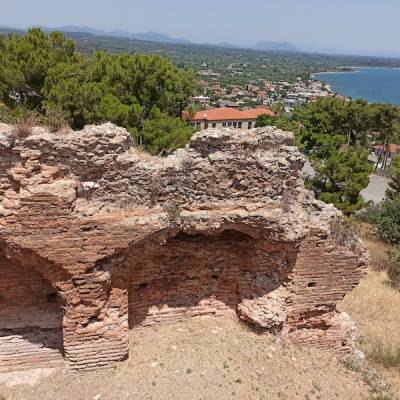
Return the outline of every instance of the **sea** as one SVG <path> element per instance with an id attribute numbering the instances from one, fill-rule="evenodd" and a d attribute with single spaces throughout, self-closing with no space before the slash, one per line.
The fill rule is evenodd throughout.
<path id="1" fill-rule="evenodd" d="M 388 103 L 400 105 L 400 69 L 396 68 L 366 68 L 352 67 L 352 71 L 347 72 L 330 72 L 314 74 L 315 78 L 324 82 L 329 85 L 333 91 L 341 95 L 357 99 L 364 99 L 371 103 Z"/>

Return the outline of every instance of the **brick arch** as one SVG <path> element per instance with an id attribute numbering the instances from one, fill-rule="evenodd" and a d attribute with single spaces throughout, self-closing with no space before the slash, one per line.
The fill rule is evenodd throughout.
<path id="1" fill-rule="evenodd" d="M 119 257 L 118 263 L 112 267 L 112 286 L 125 291 L 128 295 L 129 328 L 143 327 L 163 322 L 173 322 L 199 315 L 212 315 L 217 316 L 233 312 L 242 313 L 240 305 L 243 301 L 249 302 L 254 312 L 263 305 L 251 303 L 256 302 L 282 287 L 284 281 L 290 280 L 289 275 L 295 263 L 297 252 L 294 243 L 280 243 L 268 238 L 270 232 L 261 229 L 255 230 L 244 224 L 226 224 L 213 231 L 201 231 L 174 228 L 161 230 L 133 245 Z M 244 309 L 243 319 L 251 323 L 258 323 L 246 314 L 251 314 L 248 303 Z"/>
<path id="2" fill-rule="evenodd" d="M 41 256 L 36 252 L 33 249 L 25 248 L 15 243 L 11 243 L 1 238 L 0 239 L 0 255 L 2 254 L 6 258 L 12 260 L 16 263 L 33 268 L 57 290 L 62 298 L 63 296 L 63 285 L 71 279 L 71 274 L 68 272 L 61 266 Z"/>
<path id="3" fill-rule="evenodd" d="M 46 366 L 58 365 L 63 363 L 63 330 L 62 326 L 63 316 L 62 302 L 57 287 L 59 280 L 51 282 L 45 275 L 60 279 L 59 274 L 49 272 L 56 269 L 47 262 L 30 251 L 19 249 L 13 246 L 6 246 L 4 240 L 0 245 L 0 371 Z"/>

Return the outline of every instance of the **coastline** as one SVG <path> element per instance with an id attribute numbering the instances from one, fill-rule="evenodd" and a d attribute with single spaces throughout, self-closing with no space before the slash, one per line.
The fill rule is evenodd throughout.
<path id="1" fill-rule="evenodd" d="M 317 72 L 310 75 L 311 79 L 321 82 L 326 87 L 328 91 L 334 95 L 350 99 L 362 99 L 370 103 L 387 103 L 400 106 L 400 68 L 376 67 L 360 67 L 352 66 L 353 71 L 339 71 L 341 70 L 331 71 Z"/>
<path id="2" fill-rule="evenodd" d="M 355 73 L 359 73 L 361 71 L 357 70 L 360 68 L 354 69 L 357 67 L 353 67 L 353 69 L 351 70 L 338 70 L 326 71 L 313 73 L 311 76 L 325 74 L 334 74 L 351 73 L 351 74 Z"/>

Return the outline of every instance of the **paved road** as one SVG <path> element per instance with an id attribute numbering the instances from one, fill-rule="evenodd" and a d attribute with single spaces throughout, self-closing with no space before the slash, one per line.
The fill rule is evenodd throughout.
<path id="1" fill-rule="evenodd" d="M 368 187 L 362 190 L 361 194 L 365 201 L 372 201 L 376 203 L 380 202 L 384 199 L 386 190 L 388 189 L 389 178 L 373 174 L 370 174 L 370 181 Z"/>
<path id="2" fill-rule="evenodd" d="M 370 176 L 370 180 L 369 184 L 366 188 L 361 191 L 362 198 L 366 201 L 373 201 L 374 203 L 378 203 L 382 201 L 385 197 L 385 193 L 388 187 L 388 182 L 389 184 L 390 179 L 379 175 L 371 174 Z M 302 170 L 303 174 L 311 176 L 311 177 L 315 175 L 315 171 L 308 160 L 304 166 Z"/>

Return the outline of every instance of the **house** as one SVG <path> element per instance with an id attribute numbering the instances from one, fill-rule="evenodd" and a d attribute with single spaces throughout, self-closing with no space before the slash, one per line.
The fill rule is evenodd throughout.
<path id="1" fill-rule="evenodd" d="M 227 99 L 219 99 L 218 101 L 220 109 L 221 108 L 237 108 L 239 107 L 239 103 L 237 102 L 231 101 Z"/>
<path id="2" fill-rule="evenodd" d="M 255 94 L 259 92 L 260 89 L 259 86 L 249 83 L 251 84 L 248 84 L 246 88 L 248 92 L 255 93 Z"/>
<path id="3" fill-rule="evenodd" d="M 232 86 L 232 90 L 231 92 L 233 96 L 237 96 L 243 93 L 243 92 L 242 88 L 238 86 L 234 86 L 233 88 Z"/>
<path id="4" fill-rule="evenodd" d="M 202 91 L 204 95 L 206 95 L 209 85 L 207 81 L 203 80 L 199 80 L 198 82 L 197 80 L 197 84 Z"/>
<path id="5" fill-rule="evenodd" d="M 399 146 L 396 144 L 392 143 L 388 145 L 378 144 L 374 146 L 373 147 L 374 154 L 377 156 L 383 155 L 386 156 L 391 159 L 392 158 L 399 152 Z"/>
<path id="6" fill-rule="evenodd" d="M 257 101 L 262 103 L 262 102 L 268 98 L 268 96 L 266 92 L 267 91 L 259 91 L 257 95 Z"/>
<path id="7" fill-rule="evenodd" d="M 201 95 L 200 96 L 196 96 L 191 99 L 196 103 L 202 104 L 205 105 L 209 105 L 210 101 L 210 97 Z"/>
<path id="8" fill-rule="evenodd" d="M 244 130 L 253 128 L 259 116 L 265 114 L 271 116 L 276 116 L 271 110 L 261 107 L 260 108 L 256 108 L 244 110 L 240 110 L 232 108 L 217 108 L 200 111 L 195 114 L 191 119 L 186 112 L 183 116 L 184 119 L 188 120 L 193 127 L 201 129 L 229 127 Z"/>

